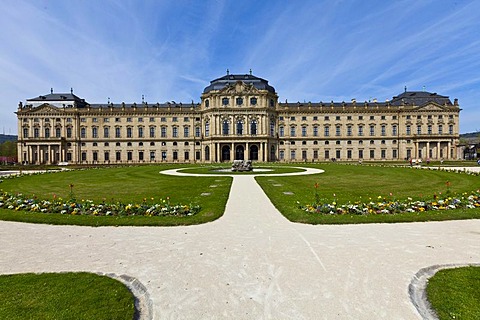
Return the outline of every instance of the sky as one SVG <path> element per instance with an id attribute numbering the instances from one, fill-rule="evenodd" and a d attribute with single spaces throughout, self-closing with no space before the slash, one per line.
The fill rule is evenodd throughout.
<path id="1" fill-rule="evenodd" d="M 480 47 L 480 1 L 420 0 L 379 1 L 361 0 L 328 1 L 218 0 L 153 0 L 149 1 L 109 0 L 96 1 L 78 0 L 1 0 L 0 5 L 0 133 L 17 134 L 16 109 L 21 101 L 50 93 L 51 88 L 57 93 L 68 93 L 72 87 L 75 94 L 91 103 L 124 103 L 142 102 L 142 94 L 148 103 L 173 101 L 186 103 L 199 102 L 202 91 L 212 80 L 225 75 L 227 69 L 233 74 L 247 74 L 251 70 L 254 75 L 268 80 L 278 93 L 280 102 L 313 101 L 387 100 L 403 92 L 405 85 L 409 91 L 428 91 L 460 99 L 460 133 L 480 131 Z"/>

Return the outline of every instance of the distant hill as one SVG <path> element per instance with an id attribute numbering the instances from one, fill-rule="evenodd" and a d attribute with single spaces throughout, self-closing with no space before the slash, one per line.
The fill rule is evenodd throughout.
<path id="1" fill-rule="evenodd" d="M 7 141 L 16 141 L 18 137 L 15 135 L 8 135 L 0 134 L 0 144 Z"/>
<path id="2" fill-rule="evenodd" d="M 474 132 L 470 133 L 460 134 L 460 139 L 461 139 L 468 142 L 469 143 L 480 143 L 480 132 Z"/>

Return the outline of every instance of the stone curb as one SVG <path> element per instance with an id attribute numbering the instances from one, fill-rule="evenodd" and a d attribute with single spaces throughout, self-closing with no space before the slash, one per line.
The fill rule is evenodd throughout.
<path id="1" fill-rule="evenodd" d="M 420 315 L 424 320 L 438 320 L 438 318 L 427 299 L 426 289 L 428 281 L 433 275 L 440 270 L 446 269 L 450 269 L 462 267 L 475 266 L 480 266 L 480 264 L 447 264 L 443 265 L 435 265 L 428 267 L 420 269 L 413 277 L 408 289 L 409 294 L 411 302 L 412 302 Z"/>
<path id="2" fill-rule="evenodd" d="M 153 320 L 153 304 L 147 289 L 139 280 L 133 277 L 126 275 L 119 275 L 112 273 L 105 273 L 97 272 L 96 274 L 100 275 L 107 276 L 121 282 L 131 291 L 134 296 L 135 300 L 135 309 L 134 320 Z"/>

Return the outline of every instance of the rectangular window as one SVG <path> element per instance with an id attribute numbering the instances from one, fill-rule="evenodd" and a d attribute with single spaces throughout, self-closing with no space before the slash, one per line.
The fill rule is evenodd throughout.
<path id="1" fill-rule="evenodd" d="M 317 137 L 318 135 L 318 128 L 319 127 L 315 126 L 313 128 L 313 136 Z"/>
<path id="2" fill-rule="evenodd" d="M 443 127 L 444 126 L 440 125 L 438 127 L 438 132 L 439 134 L 443 134 Z"/>
<path id="3" fill-rule="evenodd" d="M 386 127 L 387 126 L 383 125 L 381 127 L 381 135 L 384 136 L 386 135 Z"/>
<path id="4" fill-rule="evenodd" d="M 167 136 L 167 128 L 165 127 L 161 127 L 161 137 L 164 138 Z"/>
<path id="5" fill-rule="evenodd" d="M 363 159 L 363 150 L 361 149 L 359 150 L 358 151 L 358 155 L 359 159 Z"/>
<path id="6" fill-rule="evenodd" d="M 352 126 L 348 125 L 350 126 L 347 126 L 347 136 L 352 136 Z"/>
<path id="7" fill-rule="evenodd" d="M 406 127 L 406 135 L 411 135 L 411 127 L 412 126 L 408 125 Z"/>
<path id="8" fill-rule="evenodd" d="M 133 157 L 132 151 L 128 151 L 127 154 L 127 159 L 128 161 L 132 161 Z"/>
<path id="9" fill-rule="evenodd" d="M 285 127 L 281 126 L 279 128 L 279 135 L 280 137 L 284 137 L 284 128 Z"/>
<path id="10" fill-rule="evenodd" d="M 393 149 L 392 151 L 392 155 L 394 159 L 398 158 L 397 149 Z"/>
<path id="11" fill-rule="evenodd" d="M 167 152 L 166 151 L 162 151 L 161 155 L 162 157 L 162 161 L 166 161 L 167 156 Z"/>
<path id="12" fill-rule="evenodd" d="M 347 150 L 347 158 L 350 159 L 352 158 L 352 150 L 348 149 L 350 150 Z"/>
<path id="13" fill-rule="evenodd" d="M 292 129 L 290 131 L 290 135 L 291 137 L 295 137 L 296 136 L 296 132 L 294 131 L 296 131 L 294 126 L 293 126 L 289 129 Z"/>
<path id="14" fill-rule="evenodd" d="M 185 151 L 184 154 L 184 160 L 187 161 L 189 160 L 189 151 Z"/>
<path id="15" fill-rule="evenodd" d="M 82 152 L 81 156 L 81 160 L 84 161 L 88 160 L 87 159 L 87 155 L 86 152 Z"/>
<path id="16" fill-rule="evenodd" d="M 150 138 L 154 138 L 155 136 L 155 127 L 151 126 L 150 128 L 149 126 L 149 134 Z"/>
<path id="17" fill-rule="evenodd" d="M 177 151 L 173 151 L 173 160 L 178 160 L 178 152 Z"/>
<path id="18" fill-rule="evenodd" d="M 370 150 L 370 159 L 374 159 L 375 157 L 375 151 L 374 150 Z"/>
<path id="19" fill-rule="evenodd" d="M 392 127 L 392 135 L 396 136 L 397 134 L 397 127 L 398 126 L 394 125 Z"/>
<path id="20" fill-rule="evenodd" d="M 363 136 L 363 126 L 359 126 L 358 129 L 358 134 L 359 136 Z"/>
<path id="21" fill-rule="evenodd" d="M 327 137 L 329 136 L 329 128 L 330 127 L 326 126 L 324 128 L 324 136 Z"/>
<path id="22" fill-rule="evenodd" d="M 150 161 L 153 161 L 151 162 L 155 161 L 155 151 L 150 151 Z"/>
<path id="23" fill-rule="evenodd" d="M 116 138 L 120 138 L 121 136 L 121 129 L 120 127 L 116 127 L 115 130 L 115 136 Z"/>
<path id="24" fill-rule="evenodd" d="M 186 126 L 184 128 L 184 137 L 189 137 L 189 128 L 190 127 Z"/>
<path id="25" fill-rule="evenodd" d="M 386 158 L 386 150 L 382 149 L 381 152 L 381 158 L 384 159 Z"/>
<path id="26" fill-rule="evenodd" d="M 144 159 L 144 152 L 143 151 L 139 151 L 139 161 L 143 161 Z"/>
<path id="27" fill-rule="evenodd" d="M 174 137 L 178 137 L 178 127 L 173 127 L 172 130 L 172 136 Z"/>
<path id="28" fill-rule="evenodd" d="M 336 126 L 336 131 L 335 135 L 338 136 L 342 135 L 341 134 L 341 127 L 340 126 Z"/>
<path id="29" fill-rule="evenodd" d="M 296 156 L 296 150 L 291 150 L 290 158 L 291 160 L 295 160 Z"/>
<path id="30" fill-rule="evenodd" d="M 139 138 L 143 138 L 144 134 L 144 128 L 142 127 L 138 127 L 138 136 Z"/>
<path id="31" fill-rule="evenodd" d="M 121 151 L 116 151 L 116 161 L 121 161 Z"/>
<path id="32" fill-rule="evenodd" d="M 370 127 L 370 136 L 374 136 L 375 134 L 375 128 L 372 124 Z"/>
<path id="33" fill-rule="evenodd" d="M 109 152 L 107 151 L 105 152 L 104 153 L 104 161 L 107 162 L 109 161 Z"/>
<path id="34" fill-rule="evenodd" d="M 449 134 L 453 134 L 453 125 L 449 125 Z"/>
<path id="35" fill-rule="evenodd" d="M 302 160 L 306 160 L 307 158 L 307 151 L 306 150 L 302 150 Z"/>
<path id="36" fill-rule="evenodd" d="M 93 151 L 93 161 L 98 161 L 98 152 L 97 151 Z"/>
<path id="37" fill-rule="evenodd" d="M 108 138 L 109 136 L 109 128 L 108 127 L 104 127 L 104 138 Z"/>
<path id="38" fill-rule="evenodd" d="M 302 127 L 302 137 L 306 137 L 307 135 L 307 127 Z"/>
<path id="39" fill-rule="evenodd" d="M 198 126 L 196 127 L 195 128 L 195 137 L 200 137 L 201 135 L 201 131 L 199 126 Z"/>
<path id="40" fill-rule="evenodd" d="M 284 155 L 284 150 L 280 150 L 279 153 L 279 158 L 280 160 L 284 160 L 285 154 Z"/>
<path id="41" fill-rule="evenodd" d="M 421 125 L 418 125 L 417 128 L 417 134 L 420 135 L 422 130 L 421 129 Z"/>
<path id="42" fill-rule="evenodd" d="M 324 152 L 324 156 L 326 160 L 330 158 L 329 154 L 329 150 L 325 150 Z"/>
<path id="43" fill-rule="evenodd" d="M 132 138 L 132 129 L 133 128 L 129 127 L 127 129 L 127 138 Z"/>
<path id="44" fill-rule="evenodd" d="M 92 130 L 92 137 L 94 138 L 98 138 L 98 131 L 97 127 L 93 127 Z"/>

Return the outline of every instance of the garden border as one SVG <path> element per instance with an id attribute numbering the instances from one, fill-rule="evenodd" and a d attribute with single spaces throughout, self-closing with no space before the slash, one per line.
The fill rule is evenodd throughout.
<path id="1" fill-rule="evenodd" d="M 476 266 L 480 266 L 480 263 L 475 263 L 471 264 L 465 263 L 467 264 L 453 264 L 435 265 L 423 268 L 418 271 L 413 277 L 408 289 L 409 296 L 411 301 L 417 310 L 421 317 L 425 320 L 438 320 L 438 317 L 432 308 L 430 303 L 428 302 L 426 290 L 427 284 L 429 279 L 435 275 L 439 271 L 445 269 L 452 269 L 462 267 Z"/>

